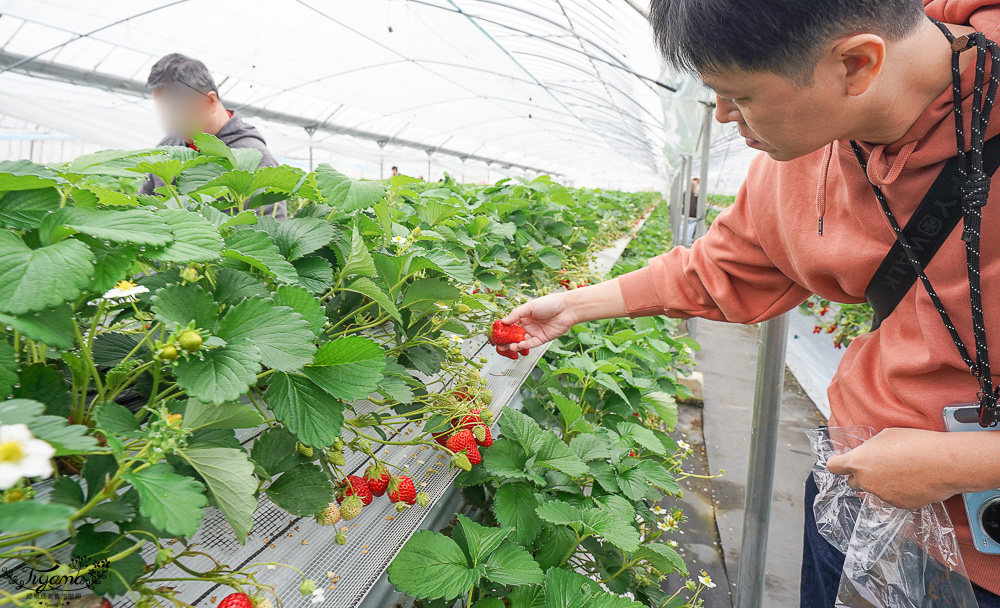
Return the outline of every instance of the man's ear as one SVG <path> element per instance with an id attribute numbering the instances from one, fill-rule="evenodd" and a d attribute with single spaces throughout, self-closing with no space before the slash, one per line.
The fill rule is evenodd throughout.
<path id="1" fill-rule="evenodd" d="M 839 40 L 832 48 L 827 58 L 834 66 L 843 81 L 844 91 L 847 95 L 856 96 L 861 95 L 867 92 L 883 69 L 886 56 L 886 44 L 884 39 L 874 34 L 857 34 Z"/>

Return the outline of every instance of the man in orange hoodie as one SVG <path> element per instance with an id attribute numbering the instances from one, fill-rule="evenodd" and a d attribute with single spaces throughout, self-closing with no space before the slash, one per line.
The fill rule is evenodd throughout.
<path id="1" fill-rule="evenodd" d="M 897 238 L 872 188 L 879 187 L 899 224 L 904 226 L 950 157 L 957 155 L 951 43 L 929 16 L 941 21 L 955 37 L 981 30 L 991 40 L 1000 40 L 1000 0 L 652 0 L 651 21 L 666 59 L 697 74 L 718 95 L 716 119 L 737 125 L 747 145 L 763 152 L 755 160 L 734 205 L 720 215 L 704 238 L 651 259 L 647 267 L 597 285 L 537 298 L 512 311 L 503 321 L 525 326 L 527 338 L 506 348 L 532 348 L 561 335 L 576 323 L 609 317 L 664 315 L 680 318 L 698 317 L 740 323 L 757 323 L 790 311 L 812 294 L 843 303 L 864 303 L 867 285 Z M 981 606 L 1000 607 L 1000 556 L 975 551 L 960 494 L 1000 488 L 1000 432 L 945 433 L 942 411 L 949 404 L 978 401 L 979 384 L 964 361 L 927 291 L 918 280 L 879 328 L 852 342 L 828 391 L 832 412 L 830 426 L 870 425 L 880 433 L 859 448 L 829 461 L 829 471 L 899 507 L 911 508 L 945 500 L 961 544 L 963 558 Z M 956 228 L 925 270 L 964 345 L 975 345 L 965 242 Z M 811 510 L 816 484 L 807 480 L 807 517 L 801 606 L 832 608 L 844 557 L 816 533 Z M 1000 188 L 994 188 L 982 213 L 981 280 L 987 344 L 1000 349 L 1000 254 Z M 966 150 L 970 145 L 976 50 L 958 55 Z M 867 177 L 849 142 L 856 141 L 867 166 Z M 992 120 L 985 138 L 1000 134 L 1000 120 Z"/>

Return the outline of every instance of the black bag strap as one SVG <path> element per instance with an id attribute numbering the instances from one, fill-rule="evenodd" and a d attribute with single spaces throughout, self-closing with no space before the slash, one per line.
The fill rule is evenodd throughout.
<path id="1" fill-rule="evenodd" d="M 922 266 L 926 267 L 962 218 L 962 187 L 964 179 L 960 172 L 960 158 L 956 155 L 949 160 L 903 229 L 905 235 L 912 245 Z M 872 332 L 892 313 L 917 280 L 918 275 L 898 238 L 866 287 L 865 295 L 874 310 Z M 988 175 L 994 175 L 1000 168 L 1000 136 L 996 136 L 985 143 L 983 151 L 983 165 Z"/>

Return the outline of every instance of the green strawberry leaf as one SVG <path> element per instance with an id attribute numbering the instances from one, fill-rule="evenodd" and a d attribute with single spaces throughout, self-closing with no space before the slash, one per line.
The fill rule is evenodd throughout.
<path id="1" fill-rule="evenodd" d="M 538 535 L 542 529 L 542 523 L 536 512 L 538 504 L 531 486 L 523 482 L 505 483 L 499 487 L 495 495 L 494 510 L 496 516 L 501 525 L 514 528 L 516 539 L 522 544 L 528 546 Z"/>
<path id="2" fill-rule="evenodd" d="M 493 582 L 505 585 L 525 585 L 542 583 L 544 579 L 543 573 L 539 565 L 525 549 L 514 543 L 506 543 L 490 554 L 486 562 L 486 577 Z"/>
<path id="3" fill-rule="evenodd" d="M 7 532 L 32 532 L 50 530 L 64 530 L 70 526 L 70 517 L 77 511 L 73 506 L 54 503 L 43 503 L 33 500 L 10 503 L 0 503 L 0 531 Z"/>
<path id="4" fill-rule="evenodd" d="M 388 568 L 388 579 L 401 592 L 413 598 L 424 599 L 442 598 L 449 600 L 457 598 L 467 593 L 469 589 L 479 581 L 485 571 L 485 565 L 480 564 L 473 568 L 469 567 L 464 554 L 455 541 L 439 533 L 425 530 L 417 533 L 410 538 Z"/>
<path id="5" fill-rule="evenodd" d="M 379 181 L 363 181 L 351 179 L 326 164 L 320 164 L 315 171 L 316 182 L 322 196 L 326 203 L 344 213 L 348 213 L 371 207 L 386 196 L 387 190 L 386 183 Z"/>
<path id="6" fill-rule="evenodd" d="M 236 400 L 257 382 L 257 375 L 260 371 L 261 351 L 254 344 L 244 341 L 236 343 L 231 343 L 224 347 L 201 351 L 181 358 L 174 371 L 178 386 L 186 391 L 188 395 L 209 403 L 218 404 Z"/>
<path id="7" fill-rule="evenodd" d="M 281 283 L 298 284 L 299 277 L 294 266 L 283 257 L 271 238 L 264 232 L 252 229 L 243 229 L 235 232 L 225 239 L 225 248 L 222 253 L 223 257 L 239 260 L 262 272 Z"/>
<path id="8" fill-rule="evenodd" d="M 0 312 L 16 315 L 21 315 L 54 307 L 77 298 L 88 282 L 93 271 L 94 255 L 84 243 L 72 239 L 31 250 L 16 236 L 10 235 L 0 240 Z"/>
<path id="9" fill-rule="evenodd" d="M 0 313 L 0 324 L 12 328 L 28 338 L 60 349 L 71 350 L 75 347 L 74 336 L 74 330 L 75 324 L 72 310 L 69 305 L 63 304 L 53 308 L 49 308 L 16 316 Z"/>
<path id="10" fill-rule="evenodd" d="M 268 486 L 266 493 L 271 500 L 278 506 L 294 515 L 303 516 L 310 516 L 323 510 L 333 498 L 333 485 L 326 473 L 318 466 L 314 464 L 300 464 L 282 475 Z"/>
<path id="11" fill-rule="evenodd" d="M 465 553 L 468 559 L 468 563 L 475 564 L 483 563 L 488 556 L 513 532 L 513 528 L 495 528 L 483 526 L 471 520 L 459 513 L 456 517 L 457 524 L 454 529 L 453 537 Z"/>
<path id="12" fill-rule="evenodd" d="M 378 344 L 368 338 L 360 336 L 346 336 L 325 344 L 317 350 L 313 363 L 304 367 L 303 372 L 313 382 L 331 395 L 346 401 L 363 399 L 376 390 L 383 377 L 383 371 L 386 367 L 385 352 Z"/>
<path id="13" fill-rule="evenodd" d="M 282 285 L 274 292 L 273 297 L 275 304 L 288 307 L 299 314 L 309 322 L 310 328 L 316 336 L 321 336 L 324 327 L 328 321 L 322 302 L 303 287 L 295 285 Z"/>
<path id="14" fill-rule="evenodd" d="M 170 228 L 173 234 L 173 242 L 162 249 L 147 253 L 146 257 L 174 263 L 199 262 L 208 262 L 217 260 L 221 253 L 223 245 L 218 229 L 197 212 L 185 210 L 166 209 L 157 211 L 156 215 Z"/>
<path id="15" fill-rule="evenodd" d="M 279 420 L 306 445 L 317 447 L 329 446 L 339 434 L 344 421 L 344 406 L 342 402 L 331 398 L 329 394 L 309 379 L 301 376 L 282 373 L 275 373 L 264 395 L 268 406 Z"/>
<path id="16" fill-rule="evenodd" d="M 176 474 L 171 466 L 165 463 L 158 463 L 133 473 L 124 473 L 123 478 L 135 487 L 140 497 L 140 513 L 151 521 L 157 528 L 178 536 L 192 536 L 198 530 L 199 524 L 205 513 L 203 508 L 208 504 L 204 486 L 196 480 Z"/>
<path id="17" fill-rule="evenodd" d="M 253 515 L 257 506 L 257 501 L 254 495 L 257 489 L 257 479 L 254 475 L 254 467 L 242 450 L 233 448 L 192 446 L 179 452 L 183 459 L 195 469 L 207 486 L 209 495 L 231 525 L 239 541 L 243 544 L 253 524 Z"/>
<path id="18" fill-rule="evenodd" d="M 183 426 L 192 430 L 207 429 L 231 429 L 254 428 L 264 423 L 260 413 L 248 403 L 230 402 L 218 404 L 209 404 L 192 398 L 187 400 L 183 415 Z"/>
<path id="19" fill-rule="evenodd" d="M 262 364 L 280 371 L 294 371 L 313 361 L 316 347 L 313 343 L 315 336 L 310 328 L 309 322 L 289 307 L 276 305 L 272 299 L 251 298 L 243 301 L 230 308 L 219 324 L 218 336 L 230 342 L 244 340 L 250 341 L 260 349 Z"/>
<path id="20" fill-rule="evenodd" d="M 214 331 L 218 316 L 218 306 L 210 294 L 204 291 L 200 286 L 193 284 L 182 285 L 174 284 L 157 290 L 151 299 L 153 312 L 156 319 L 164 323 L 168 331 L 173 331 L 178 324 L 183 328 L 193 321 L 196 327 Z"/>

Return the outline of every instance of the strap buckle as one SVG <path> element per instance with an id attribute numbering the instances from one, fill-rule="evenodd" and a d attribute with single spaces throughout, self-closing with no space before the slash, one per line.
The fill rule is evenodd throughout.
<path id="1" fill-rule="evenodd" d="M 961 53 L 970 49 L 977 45 L 975 39 L 967 35 L 963 35 L 954 39 L 951 44 L 953 52 Z"/>

